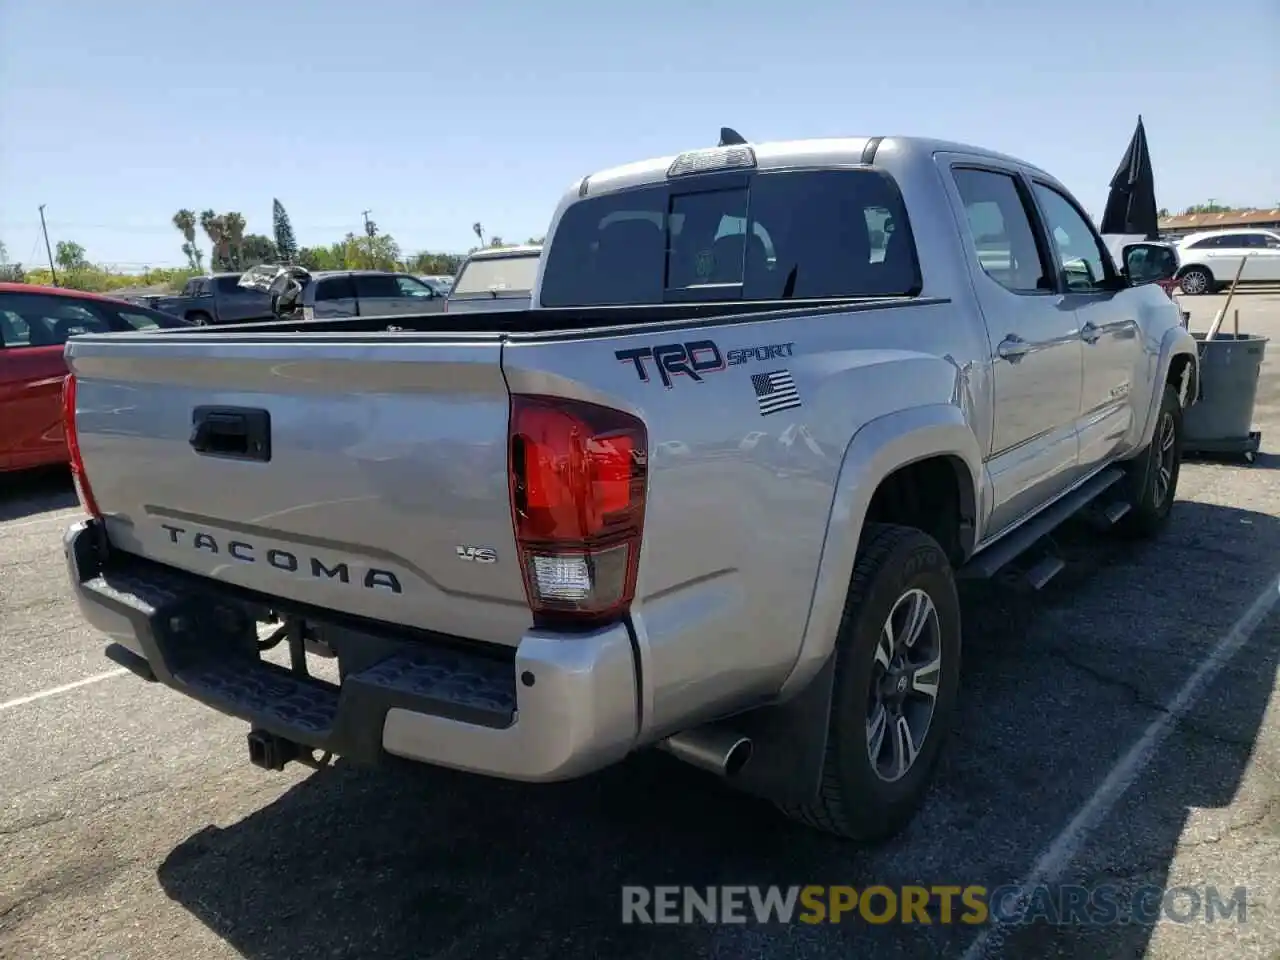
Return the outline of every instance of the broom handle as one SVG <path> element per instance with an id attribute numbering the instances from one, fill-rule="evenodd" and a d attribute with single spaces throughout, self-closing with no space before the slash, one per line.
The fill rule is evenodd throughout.
<path id="1" fill-rule="evenodd" d="M 1221 326 L 1225 319 L 1245 264 L 1250 254 L 1246 252 L 1242 258 L 1230 288 L 1227 301 L 1219 314 L 1216 318 L 1209 332 L 1206 336 L 1206 340 L 1211 340 L 1215 338 Z"/>

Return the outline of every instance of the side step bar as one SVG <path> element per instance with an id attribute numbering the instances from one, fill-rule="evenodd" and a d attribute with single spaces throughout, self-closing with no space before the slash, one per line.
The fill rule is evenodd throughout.
<path id="1" fill-rule="evenodd" d="M 958 572 L 958 577 L 965 579 L 990 579 L 1010 563 L 1024 554 L 1064 522 L 1080 513 L 1101 495 L 1125 477 L 1125 470 L 1117 465 L 1102 471 L 1014 531 L 974 556 Z M 1027 574 L 1036 590 L 1042 587 L 1063 568 L 1063 562 L 1057 557 L 1049 556 L 1035 565 Z M 1116 504 L 1108 507 L 1103 511 L 1107 519 L 1113 523 L 1119 520 L 1127 511 L 1127 506 Z"/>

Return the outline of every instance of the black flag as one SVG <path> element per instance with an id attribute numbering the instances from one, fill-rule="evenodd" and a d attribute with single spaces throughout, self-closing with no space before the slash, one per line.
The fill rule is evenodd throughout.
<path id="1" fill-rule="evenodd" d="M 1155 197 L 1154 176 L 1144 126 L 1139 115 L 1137 126 L 1122 160 L 1111 181 L 1110 190 L 1101 225 L 1101 233 L 1140 235 L 1149 241 L 1158 238 L 1158 210 Z"/>

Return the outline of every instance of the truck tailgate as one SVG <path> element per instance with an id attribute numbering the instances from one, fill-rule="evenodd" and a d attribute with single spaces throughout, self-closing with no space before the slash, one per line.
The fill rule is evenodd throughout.
<path id="1" fill-rule="evenodd" d="M 509 406 L 498 338 L 287 333 L 216 340 L 189 334 L 135 334 L 74 338 L 66 352 L 77 383 L 77 428 L 86 473 L 113 545 L 128 552 L 262 593 L 360 616 L 459 636 L 515 644 L 531 622 L 515 549 L 506 471 Z M 259 453 L 228 457 L 226 453 L 261 442 Z"/>

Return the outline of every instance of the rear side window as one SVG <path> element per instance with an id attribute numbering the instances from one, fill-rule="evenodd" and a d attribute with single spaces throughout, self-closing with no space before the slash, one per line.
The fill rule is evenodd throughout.
<path id="1" fill-rule="evenodd" d="M 187 328 L 194 325 L 189 321 L 154 311 L 136 307 L 132 308 L 111 309 L 115 320 L 113 327 L 121 331 L 134 330 Z"/>
<path id="2" fill-rule="evenodd" d="M 349 276 L 325 278 L 316 284 L 315 301 L 329 301 L 355 298 L 355 288 Z"/>
<path id="3" fill-rule="evenodd" d="M 1252 249 L 1264 249 L 1273 244 L 1274 240 L 1269 243 L 1270 238 L 1263 234 L 1247 234 L 1238 236 L 1239 246 Z"/>
<path id="4" fill-rule="evenodd" d="M 358 299 L 394 299 L 402 296 L 401 289 L 394 276 L 373 274 L 375 275 L 358 275 L 354 278 L 355 292 Z"/>
<path id="5" fill-rule="evenodd" d="M 967 226 L 975 248 L 978 266 L 997 283 L 1014 293 L 1035 293 L 1052 289 L 1052 282 L 1036 241 L 1028 206 L 1014 178 L 1008 174 L 978 169 L 955 168 L 954 178 L 966 215 Z"/>
<path id="6" fill-rule="evenodd" d="M 650 186 L 580 201 L 566 209 L 548 249 L 541 294 L 542 305 L 552 307 L 658 303 L 690 299 L 767 300 L 916 295 L 921 285 L 918 261 L 904 205 L 895 183 L 886 173 L 868 170 L 760 172 L 721 188 L 708 188 L 692 181 Z"/>
<path id="7" fill-rule="evenodd" d="M 60 346 L 76 334 L 110 332 L 112 328 L 107 316 L 94 304 L 56 296 L 36 294 L 0 295 L 0 336 L 6 348 L 23 347 Z"/>
<path id="8" fill-rule="evenodd" d="M 449 295 L 454 298 L 471 295 L 528 295 L 532 290 L 540 257 L 535 255 L 475 258 L 468 261 L 463 267 Z"/>
<path id="9" fill-rule="evenodd" d="M 239 286 L 239 276 L 226 276 L 216 278 L 214 282 L 216 294 L 224 295 L 231 294 L 248 293 L 249 291 Z"/>

